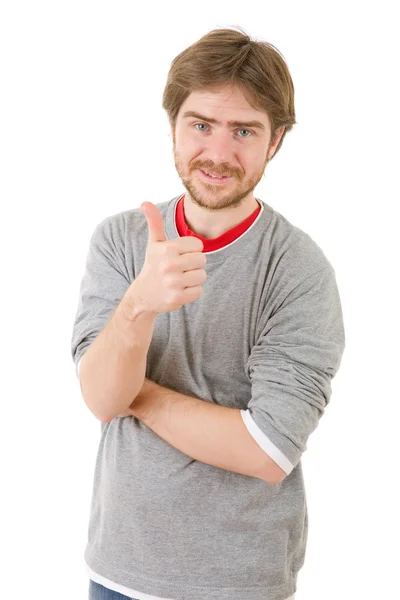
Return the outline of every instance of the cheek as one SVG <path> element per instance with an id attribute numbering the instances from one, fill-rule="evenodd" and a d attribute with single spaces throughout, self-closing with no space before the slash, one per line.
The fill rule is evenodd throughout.
<path id="1" fill-rule="evenodd" d="M 245 161 L 245 167 L 247 172 L 253 172 L 251 173 L 258 172 L 264 169 L 265 162 L 266 158 L 266 154 L 262 148 L 257 151 L 252 152 L 246 156 Z"/>
<path id="2" fill-rule="evenodd" d="M 191 168 L 193 161 L 198 158 L 202 151 L 200 146 L 196 142 L 187 140 L 183 143 L 177 140 L 175 150 L 179 159 L 182 164 L 188 168 Z"/>
<path id="3" fill-rule="evenodd" d="M 181 128 L 176 131 L 176 140 L 177 144 L 181 151 L 187 154 L 200 150 L 203 145 L 204 147 L 204 141 L 201 136 L 196 130 L 192 129 Z"/>

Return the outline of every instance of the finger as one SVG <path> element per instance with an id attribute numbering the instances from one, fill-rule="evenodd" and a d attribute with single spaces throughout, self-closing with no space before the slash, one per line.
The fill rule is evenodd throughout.
<path id="1" fill-rule="evenodd" d="M 140 205 L 141 209 L 146 218 L 149 232 L 149 242 L 167 241 L 166 240 L 163 217 L 160 212 L 158 208 L 150 202 L 145 202 Z"/>

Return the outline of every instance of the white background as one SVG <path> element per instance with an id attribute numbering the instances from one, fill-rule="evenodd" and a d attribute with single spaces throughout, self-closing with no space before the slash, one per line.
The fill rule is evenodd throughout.
<path id="1" fill-rule="evenodd" d="M 399 509 L 398 480 L 399 383 L 398 270 L 399 136 L 399 49 L 395 2 L 192 2 L 138 3 L 131 1 L 25 2 L 3 1 L 0 11 L 0 94 L 2 327 L 1 528 L 1 598 L 86 599 L 88 582 L 83 565 L 94 466 L 101 426 L 83 402 L 69 349 L 89 239 L 96 225 L 108 215 L 139 206 L 142 201 L 163 202 L 184 191 L 173 164 L 172 143 L 161 101 L 170 62 L 176 55 L 212 28 L 240 25 L 254 38 L 268 40 L 284 54 L 294 82 L 297 125 L 287 135 L 255 193 L 314 238 L 334 267 L 341 296 L 346 330 L 346 348 L 340 369 L 332 384 L 332 399 L 302 458 L 310 519 L 306 562 L 299 574 L 296 600 L 388 600 L 399 596 Z"/>

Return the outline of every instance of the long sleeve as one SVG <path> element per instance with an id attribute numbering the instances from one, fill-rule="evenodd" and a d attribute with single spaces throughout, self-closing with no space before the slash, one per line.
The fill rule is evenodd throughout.
<path id="1" fill-rule="evenodd" d="M 248 374 L 252 384 L 252 395 L 246 411 L 241 411 L 246 426 L 256 440 L 287 474 L 296 466 L 307 447 L 307 439 L 316 428 L 331 397 L 331 381 L 339 368 L 345 345 L 345 336 L 341 304 L 333 268 L 329 266 L 308 277 L 288 295 L 282 305 L 265 323 L 262 333 L 252 351 L 247 364 Z"/>
<path id="2" fill-rule="evenodd" d="M 76 368 L 76 373 L 79 379 L 78 365 L 86 349 L 104 327 L 120 302 L 131 282 L 124 259 L 124 231 L 122 219 L 112 219 L 108 217 L 97 225 L 91 237 L 83 276 L 80 287 L 78 306 L 73 326 L 71 345 L 71 352 Z"/>

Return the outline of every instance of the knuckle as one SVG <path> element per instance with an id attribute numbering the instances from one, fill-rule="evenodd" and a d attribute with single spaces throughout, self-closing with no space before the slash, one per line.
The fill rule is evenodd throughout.
<path id="1" fill-rule="evenodd" d="M 172 257 L 167 257 L 163 260 L 161 261 L 160 266 L 160 268 L 162 264 L 162 273 L 165 274 L 170 274 L 176 271 L 178 265 L 174 255 L 173 259 Z"/>
<path id="2" fill-rule="evenodd" d="M 166 260 L 164 260 L 160 262 L 159 269 L 161 274 L 163 275 L 167 275 L 170 273 L 171 269 L 171 265 L 170 261 Z"/>
<path id="3" fill-rule="evenodd" d="M 199 239 L 197 238 L 193 238 L 196 243 L 196 250 L 198 247 L 199 251 L 202 251 L 204 247 L 204 246 L 203 242 Z"/>
<path id="4" fill-rule="evenodd" d="M 164 277 L 163 282 L 164 287 L 170 290 L 170 292 L 174 291 L 173 289 L 176 284 L 176 280 L 173 274 L 167 272 Z"/>
<path id="5" fill-rule="evenodd" d="M 162 261 L 161 261 L 158 268 L 161 275 L 165 275 L 167 272 L 167 270 L 168 266 L 166 262 Z"/>
<path id="6" fill-rule="evenodd" d="M 179 292 L 175 291 L 174 291 L 169 294 L 168 299 L 169 303 L 174 305 L 176 304 L 180 304 L 181 302 L 181 300 Z"/>

